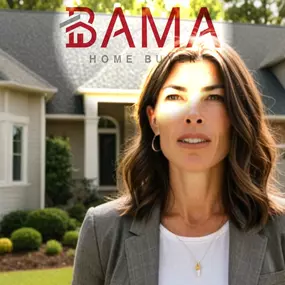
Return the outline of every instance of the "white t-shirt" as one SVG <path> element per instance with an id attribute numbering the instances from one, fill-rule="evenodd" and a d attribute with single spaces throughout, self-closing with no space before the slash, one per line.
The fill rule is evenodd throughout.
<path id="1" fill-rule="evenodd" d="M 184 237 L 178 236 L 180 240 L 171 232 L 160 223 L 160 235 L 159 280 L 159 285 L 228 285 L 228 274 L 229 252 L 229 222 L 227 221 L 218 231 L 202 237 Z M 201 262 L 201 267 L 200 276 L 198 277 L 195 269 L 196 261 L 199 261 L 204 256 L 203 260 Z M 191 251 L 191 252 L 185 247 L 187 246 Z M 204 255 L 207 250 L 206 256 Z"/>

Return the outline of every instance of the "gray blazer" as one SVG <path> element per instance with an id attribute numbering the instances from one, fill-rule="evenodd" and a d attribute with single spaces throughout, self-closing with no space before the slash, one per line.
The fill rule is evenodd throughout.
<path id="1" fill-rule="evenodd" d="M 116 207 L 120 200 L 118 199 L 88 210 L 81 228 L 75 256 L 72 285 L 158 285 L 159 253 L 159 237 L 160 207 L 156 207 L 151 218 L 147 224 L 128 217 L 120 217 L 117 212 Z M 285 285 L 285 216 L 281 216 L 271 221 L 263 228 L 257 228 L 246 233 L 239 230 L 230 221 L 230 245 L 229 268 L 229 285 Z"/>

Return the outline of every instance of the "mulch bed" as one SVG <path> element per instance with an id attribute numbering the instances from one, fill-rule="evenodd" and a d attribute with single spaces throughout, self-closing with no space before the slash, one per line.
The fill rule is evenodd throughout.
<path id="1" fill-rule="evenodd" d="M 73 265 L 74 257 L 66 254 L 69 248 L 64 247 L 62 253 L 58 255 L 53 256 L 49 256 L 45 254 L 45 247 L 43 244 L 38 251 L 22 253 L 11 253 L 3 255 L 0 255 L 0 272 L 14 271 L 21 270 L 41 269 L 54 268 L 59 268 Z"/>

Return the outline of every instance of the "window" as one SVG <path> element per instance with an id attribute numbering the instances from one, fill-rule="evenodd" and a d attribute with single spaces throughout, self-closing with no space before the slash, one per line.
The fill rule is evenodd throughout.
<path id="1" fill-rule="evenodd" d="M 15 126 L 14 124 L 13 129 L 13 164 L 12 162 L 13 167 L 12 180 L 15 181 L 22 181 L 23 179 L 22 175 L 23 163 L 23 127 L 21 126 Z"/>
<path id="2" fill-rule="evenodd" d="M 0 112 L 0 188 L 9 186 L 14 185 L 22 185 L 27 184 L 28 172 L 27 166 L 28 148 L 28 130 L 29 118 L 22 116 L 16 116 L 11 114 Z"/>

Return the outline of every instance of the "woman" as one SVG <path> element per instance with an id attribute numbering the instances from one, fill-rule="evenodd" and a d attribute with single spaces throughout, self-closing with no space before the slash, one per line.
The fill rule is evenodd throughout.
<path id="1" fill-rule="evenodd" d="M 118 169 L 118 183 L 123 182 L 121 187 L 124 191 L 121 198 L 88 210 L 82 226 L 76 252 L 72 285 L 126 284 L 135 285 L 175 285 L 198 284 L 229 285 L 240 284 L 285 284 L 285 233 L 284 200 L 275 185 L 274 174 L 276 163 L 276 152 L 275 143 L 266 121 L 261 97 L 253 79 L 240 57 L 232 48 L 225 44 L 215 48 L 200 43 L 192 48 L 181 47 L 174 49 L 158 63 L 147 78 L 135 110 L 138 131 L 125 152 Z"/>

